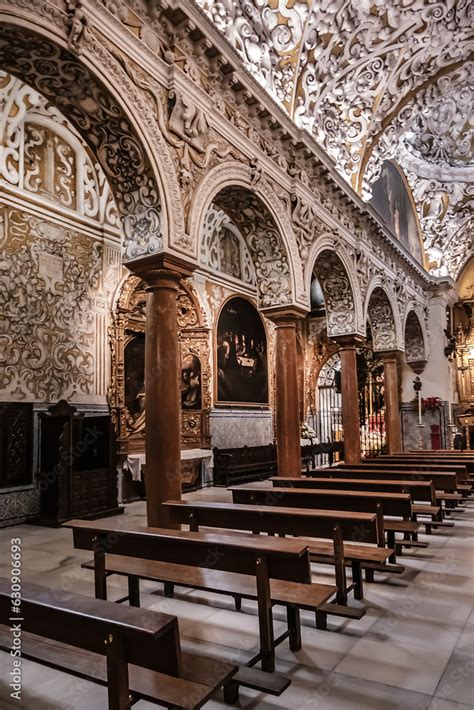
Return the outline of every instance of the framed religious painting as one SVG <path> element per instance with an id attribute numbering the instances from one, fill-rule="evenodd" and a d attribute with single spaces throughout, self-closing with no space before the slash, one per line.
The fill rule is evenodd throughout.
<path id="1" fill-rule="evenodd" d="M 267 340 L 264 324 L 254 305 L 244 297 L 232 297 L 223 304 L 218 318 L 215 337 L 215 361 L 216 365 L 215 388 L 215 402 L 219 405 L 232 404 L 254 406 L 265 406 L 269 404 Z"/>

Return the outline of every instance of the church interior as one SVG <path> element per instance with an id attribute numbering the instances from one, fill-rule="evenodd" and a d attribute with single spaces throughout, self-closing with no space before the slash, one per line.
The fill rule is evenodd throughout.
<path id="1" fill-rule="evenodd" d="M 252 709 L 351 710 L 466 710 L 474 707 L 474 494 L 473 5 L 466 0 L 0 0 L 0 710 Z"/>

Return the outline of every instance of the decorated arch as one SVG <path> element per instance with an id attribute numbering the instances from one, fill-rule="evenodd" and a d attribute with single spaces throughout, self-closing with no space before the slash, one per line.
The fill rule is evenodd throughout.
<path id="1" fill-rule="evenodd" d="M 184 232 L 178 185 L 170 155 L 159 131 L 147 101 L 127 75 L 125 70 L 87 28 L 85 18 L 79 9 L 68 14 L 54 8 L 48 2 L 38 2 L 26 12 L 10 4 L 0 3 L 0 69 L 19 78 L 43 96 L 63 114 L 76 129 L 101 167 L 111 187 L 123 228 L 123 259 L 128 261 L 161 251 L 167 244 L 169 233 Z M 136 114 L 142 118 L 139 125 L 135 118 Z"/>

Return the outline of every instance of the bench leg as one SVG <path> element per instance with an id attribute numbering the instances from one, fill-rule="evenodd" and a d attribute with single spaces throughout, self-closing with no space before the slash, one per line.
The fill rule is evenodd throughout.
<path id="1" fill-rule="evenodd" d="M 395 532 L 392 530 L 388 530 L 387 533 L 387 547 L 394 550 L 393 554 L 390 556 L 389 561 L 393 563 L 396 563 L 396 543 Z"/>
<path id="2" fill-rule="evenodd" d="M 316 628 L 320 630 L 327 630 L 327 613 L 319 610 L 317 610 L 315 614 L 316 624 Z"/>
<path id="3" fill-rule="evenodd" d="M 264 671 L 273 673 L 275 669 L 275 662 L 274 639 L 272 607 L 267 557 L 262 555 L 257 557 L 256 563 L 257 596 L 259 623 L 261 664 Z"/>
<path id="4" fill-rule="evenodd" d="M 225 703 L 232 704 L 236 704 L 239 700 L 239 685 L 235 680 L 231 680 L 223 686 L 223 691 L 224 699 Z"/>
<path id="5" fill-rule="evenodd" d="M 95 598 L 106 600 L 107 598 L 107 586 L 105 566 L 105 543 L 99 538 L 94 541 L 94 571 L 95 593 Z"/>
<path id="6" fill-rule="evenodd" d="M 140 607 L 140 594 L 139 577 L 132 575 L 128 575 L 128 584 L 129 606 Z"/>
<path id="7" fill-rule="evenodd" d="M 374 581 L 374 570 L 369 568 L 366 568 L 365 571 L 365 578 L 366 582 L 371 583 L 375 582 Z"/>
<path id="8" fill-rule="evenodd" d="M 301 632 L 300 611 L 298 607 L 294 606 L 287 606 L 287 618 L 289 634 L 289 646 L 292 651 L 298 651 L 302 648 Z"/>
<path id="9" fill-rule="evenodd" d="M 164 582 L 164 596 L 167 598 L 172 598 L 174 594 L 174 584 L 170 582 Z"/>
<path id="10" fill-rule="evenodd" d="M 236 611 L 241 611 L 242 603 L 242 597 L 238 595 L 235 595 L 234 597 L 235 607 Z"/>
<path id="11" fill-rule="evenodd" d="M 351 564 L 352 570 L 352 575 L 354 587 L 354 598 L 358 600 L 363 599 L 363 583 L 361 561 L 359 560 L 352 560 Z"/>
<path id="12" fill-rule="evenodd" d="M 126 656 L 125 645 L 123 638 L 120 634 L 109 634 L 105 641 L 106 645 L 108 701 L 108 706 L 109 710 L 128 710 L 130 701 L 129 696 L 129 686 L 128 665 Z"/>

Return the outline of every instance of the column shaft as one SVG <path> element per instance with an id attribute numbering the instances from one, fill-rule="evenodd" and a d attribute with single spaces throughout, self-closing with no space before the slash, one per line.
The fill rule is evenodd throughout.
<path id="1" fill-rule="evenodd" d="M 396 353 L 386 353 L 382 355 L 384 367 L 384 383 L 385 405 L 385 422 L 387 446 L 387 452 L 393 454 L 402 452 L 401 420 L 399 398 L 399 389 L 398 362 Z"/>
<path id="2" fill-rule="evenodd" d="M 347 463 L 359 463 L 361 459 L 360 426 L 358 386 L 357 373 L 356 351 L 353 345 L 349 346 L 343 345 L 340 351 L 341 365 L 341 387 L 342 409 L 342 416 L 344 436 L 344 461 Z"/>
<path id="3" fill-rule="evenodd" d="M 179 352 L 177 318 L 177 290 L 180 274 L 166 270 L 155 270 L 147 281 L 148 297 L 146 315 L 145 373 L 146 415 L 146 430 L 145 434 L 146 456 L 147 521 L 149 526 L 168 527 L 180 527 L 170 523 L 168 515 L 161 507 L 162 502 L 170 499 L 179 500 L 181 495 L 180 426 L 179 373 Z"/>
<path id="4" fill-rule="evenodd" d="M 298 373 L 296 327 L 296 318 L 286 318 L 276 320 L 276 352 L 275 359 L 276 389 L 276 434 L 278 457 L 278 475 L 297 477 L 301 475 L 300 424 L 300 418 L 298 388 Z"/>

